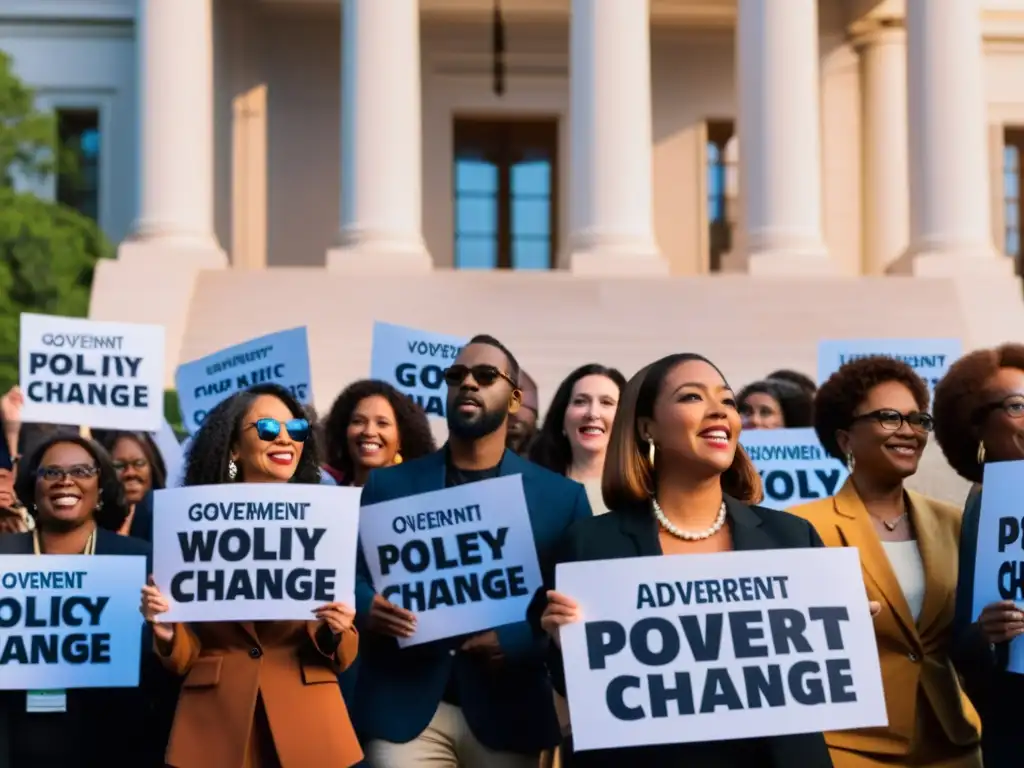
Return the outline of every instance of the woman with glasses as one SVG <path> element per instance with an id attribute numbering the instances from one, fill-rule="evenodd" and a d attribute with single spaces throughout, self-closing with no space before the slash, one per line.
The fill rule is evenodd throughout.
<path id="1" fill-rule="evenodd" d="M 149 491 L 163 489 L 166 484 L 166 469 L 159 451 L 152 438 L 147 433 L 113 431 L 104 435 L 102 442 L 111 455 L 123 488 L 125 500 L 129 508 L 129 515 L 121 529 L 121 534 L 152 541 L 151 507 L 139 504 Z"/>
<path id="2" fill-rule="evenodd" d="M 353 766 L 362 756 L 336 678 L 356 657 L 358 641 L 351 607 L 336 602 L 317 608 L 311 621 L 216 622 L 185 624 L 159 623 L 159 617 L 170 605 L 152 581 L 142 592 L 141 612 L 153 628 L 157 653 L 167 668 L 184 678 L 166 758 L 167 764 L 179 768 L 272 768 L 278 766 Z M 286 389 L 268 383 L 237 393 L 213 408 L 194 439 L 186 461 L 185 486 L 231 483 L 320 483 L 318 445 L 302 407 Z"/>
<path id="3" fill-rule="evenodd" d="M 846 363 L 819 388 L 815 402 L 815 428 L 825 452 L 846 463 L 851 475 L 837 495 L 790 510 L 812 523 L 826 545 L 858 547 L 868 597 L 883 605 L 874 621 L 889 723 L 887 727 L 826 733 L 835 768 L 872 768 L 884 766 L 927 766 L 933 768 L 976 768 L 981 766 L 978 715 L 960 686 L 950 658 L 961 512 L 952 506 L 906 490 L 903 483 L 915 473 L 933 427 L 927 385 L 907 364 L 887 357 L 866 357 Z"/>
<path id="4" fill-rule="evenodd" d="M 162 766 L 162 746 L 158 713 L 159 679 L 163 674 L 150 653 L 143 653 L 139 688 L 90 688 L 46 693 L 51 710 L 44 711 L 42 696 L 29 697 L 26 691 L 0 691 L 0 765 L 12 768 L 62 768 L 67 765 L 91 768 L 108 765 Z M 108 455 L 97 443 L 77 436 L 56 436 L 42 443 L 21 467 L 16 494 L 25 501 L 36 522 L 34 531 L 0 536 L 0 555 L 121 555 L 151 558 L 150 544 L 116 534 L 127 515 L 120 483 Z M 149 639 L 140 626 L 141 640 L 148 647 Z"/>
<path id="5" fill-rule="evenodd" d="M 982 716 L 984 765 L 988 768 L 1016 768 L 1021 762 L 1017 729 L 1021 720 L 1018 707 L 1006 705 L 1024 698 L 1024 677 L 1005 672 L 1010 641 L 1024 633 L 1024 606 L 1007 601 L 983 606 L 979 615 L 974 612 L 974 572 L 980 518 L 983 470 L 985 463 L 1024 460 L 1024 345 L 1009 344 L 993 349 L 978 350 L 956 361 L 935 389 L 936 438 L 949 464 L 964 478 L 974 483 L 964 510 L 960 545 L 955 627 L 962 644 L 969 644 L 980 634 L 991 648 L 984 663 L 960 664 L 960 670 Z"/>

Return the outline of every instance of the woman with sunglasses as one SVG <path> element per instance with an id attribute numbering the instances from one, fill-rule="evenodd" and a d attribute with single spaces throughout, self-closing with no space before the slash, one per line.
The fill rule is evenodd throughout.
<path id="1" fill-rule="evenodd" d="M 142 590 L 141 612 L 153 628 L 157 653 L 167 668 L 184 678 L 166 758 L 167 764 L 179 768 L 264 768 L 276 766 L 353 766 L 362 756 L 336 677 L 355 659 L 358 643 L 352 607 L 335 602 L 316 609 L 314 621 L 216 622 L 187 624 L 159 624 L 159 616 L 169 609 L 168 601 L 152 582 Z M 191 486 L 230 483 L 320 483 L 317 440 L 301 406 L 286 389 L 267 383 L 236 394 L 214 407 L 195 436 L 187 458 L 184 485 Z"/>
<path id="2" fill-rule="evenodd" d="M 166 469 L 159 451 L 151 436 L 143 432 L 112 431 L 103 435 L 101 442 L 109 452 L 123 488 L 125 500 L 129 508 L 129 514 L 120 532 L 124 535 L 134 536 L 148 541 L 152 541 L 152 509 L 147 505 L 140 504 L 148 492 L 164 488 L 166 483 Z"/>
<path id="3" fill-rule="evenodd" d="M 955 629 L 963 644 L 969 644 L 981 635 L 985 644 L 991 644 L 983 659 L 970 658 L 960 665 L 960 672 L 982 716 L 982 746 L 985 768 L 1016 768 L 1022 763 L 1017 729 L 1021 721 L 1019 709 L 1006 703 L 1020 701 L 1024 695 L 1024 676 L 1006 672 L 1010 642 L 1024 633 L 1024 605 L 1002 600 L 985 606 L 976 614 L 974 608 L 974 576 L 981 507 L 983 470 L 987 463 L 1024 460 L 1024 345 L 1008 344 L 995 348 L 975 351 L 954 362 L 935 390 L 936 438 L 949 464 L 960 476 L 974 483 L 964 509 L 960 552 Z"/>
<path id="4" fill-rule="evenodd" d="M 62 768 L 67 765 L 93 768 L 107 765 L 162 766 L 162 748 L 166 740 L 166 730 L 161 731 L 159 699 L 165 674 L 151 654 L 143 652 L 139 688 L 98 688 L 70 690 L 53 695 L 58 711 L 41 711 L 36 704 L 30 704 L 25 690 L 0 692 L 0 766 L 11 768 Z M 18 496 L 25 501 L 37 524 L 32 532 L 0 536 L 0 555 L 122 555 L 151 558 L 150 544 L 116 534 L 127 515 L 120 483 L 108 455 L 97 443 L 77 436 L 56 436 L 42 443 L 22 466 L 17 485 Z M 148 633 L 143 631 L 141 641 L 147 649 L 150 642 Z"/>
<path id="5" fill-rule="evenodd" d="M 868 596 L 883 606 L 874 621 L 889 723 L 886 727 L 826 733 L 835 768 L 872 768 L 884 766 L 918 766 L 936 768 L 980 768 L 979 716 L 963 691 L 950 658 L 960 532 L 960 510 L 905 489 L 904 482 L 915 473 L 933 427 L 927 385 L 907 364 L 887 357 L 865 357 L 846 363 L 821 386 L 815 400 L 815 430 L 826 452 L 847 464 L 851 475 L 837 495 L 790 510 L 813 524 L 826 545 L 858 547 Z"/>

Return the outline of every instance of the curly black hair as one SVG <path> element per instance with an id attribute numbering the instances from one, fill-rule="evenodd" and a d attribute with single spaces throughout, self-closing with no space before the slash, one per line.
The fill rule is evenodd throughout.
<path id="1" fill-rule="evenodd" d="M 184 486 L 221 484 L 232 482 L 227 470 L 232 450 L 240 438 L 243 420 L 257 398 L 266 395 L 275 397 L 285 404 L 294 418 L 309 418 L 310 414 L 287 389 L 276 384 L 260 384 L 234 394 L 214 407 L 209 413 L 193 438 L 187 453 Z M 289 483 L 319 484 L 321 480 L 319 461 L 320 452 L 315 426 L 312 424 L 299 459 L 297 468 Z M 238 481 L 245 481 L 239 474 Z"/>
<path id="2" fill-rule="evenodd" d="M 978 462 L 979 423 L 977 417 L 984 404 L 984 384 L 1003 367 L 1024 370 L 1024 345 L 1006 343 L 996 348 L 979 350 L 966 355 L 954 362 L 936 387 L 934 404 L 935 436 L 949 464 L 959 475 L 972 482 L 982 482 L 983 465 Z"/>
<path id="3" fill-rule="evenodd" d="M 109 454 L 98 442 L 77 435 L 57 434 L 40 443 L 34 450 L 27 461 L 19 465 L 19 473 L 15 486 L 15 494 L 28 508 L 34 517 L 38 515 L 35 503 L 37 476 L 44 454 L 52 447 L 61 444 L 76 444 L 90 454 L 98 470 L 99 504 L 93 513 L 97 526 L 113 532 L 119 531 L 129 514 L 129 509 L 124 500 L 122 485 Z"/>
<path id="4" fill-rule="evenodd" d="M 112 455 L 115 446 L 121 439 L 129 439 L 138 443 L 151 468 L 151 482 L 153 490 L 158 490 L 166 487 L 167 470 L 161 454 L 151 435 L 145 432 L 120 431 L 112 430 L 104 432 L 102 437 L 99 441 L 106 451 Z"/>
<path id="5" fill-rule="evenodd" d="M 616 369 L 593 363 L 579 367 L 571 372 L 561 383 L 555 393 L 545 417 L 543 425 L 531 444 L 528 456 L 530 461 L 562 475 L 566 474 L 572 462 L 571 444 L 564 432 L 563 425 L 574 387 L 578 381 L 587 376 L 594 375 L 604 376 L 614 382 L 620 392 L 625 387 L 626 381 L 622 373 Z"/>
<path id="6" fill-rule="evenodd" d="M 741 410 L 748 396 L 758 393 L 768 395 L 779 403 L 785 428 L 797 428 L 811 426 L 813 419 L 813 396 L 800 386 L 788 380 L 768 378 L 764 380 L 751 383 L 744 387 L 736 398 Z"/>
<path id="7" fill-rule="evenodd" d="M 919 410 L 927 410 L 929 403 L 929 392 L 926 382 L 905 362 L 886 356 L 867 356 L 846 362 L 818 389 L 814 402 L 814 427 L 820 442 L 829 455 L 841 461 L 846 460 L 837 441 L 836 433 L 851 426 L 854 412 L 874 387 L 887 382 L 898 382 L 910 389 Z"/>
<path id="8" fill-rule="evenodd" d="M 385 398 L 394 410 L 403 460 L 409 460 L 419 458 L 435 451 L 436 444 L 425 412 L 417 403 L 390 384 L 380 380 L 367 379 L 354 382 L 344 389 L 335 400 L 324 424 L 326 437 L 326 464 L 341 473 L 348 483 L 354 475 L 355 467 L 348 449 L 346 434 L 353 413 L 360 402 L 369 397 L 378 396 Z"/>

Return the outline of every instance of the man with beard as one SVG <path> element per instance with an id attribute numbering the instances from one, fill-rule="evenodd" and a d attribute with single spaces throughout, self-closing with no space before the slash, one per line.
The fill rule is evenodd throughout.
<path id="1" fill-rule="evenodd" d="M 424 764 L 447 768 L 537 768 L 540 752 L 557 744 L 560 737 L 549 680 L 544 664 L 545 644 L 524 621 L 467 637 L 450 638 L 401 650 L 395 638 L 413 635 L 417 617 L 374 592 L 361 550 L 358 556 L 356 596 L 357 624 L 363 634 L 356 694 L 350 705 L 369 763 L 376 768 L 412 768 Z M 530 463 L 505 448 L 509 416 L 521 407 L 520 369 L 513 355 L 493 336 L 476 336 L 464 347 L 446 374 L 449 441 L 441 450 L 420 459 L 371 472 L 362 494 L 363 506 L 501 476 L 521 475 L 535 541 L 540 556 L 553 547 L 572 522 L 592 515 L 583 486 Z"/>
<path id="2" fill-rule="evenodd" d="M 518 410 L 510 410 L 507 437 L 507 447 L 514 452 L 521 456 L 526 456 L 533 440 L 536 435 L 539 409 L 539 402 L 538 391 L 536 383 L 525 370 L 520 370 L 519 381 L 519 388 L 521 392 L 521 402 Z"/>

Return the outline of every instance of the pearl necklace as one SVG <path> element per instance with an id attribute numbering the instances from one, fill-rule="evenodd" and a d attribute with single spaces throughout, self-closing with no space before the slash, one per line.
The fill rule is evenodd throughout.
<path id="1" fill-rule="evenodd" d="M 725 525 L 727 513 L 726 503 L 722 502 L 718 515 L 712 525 L 703 531 L 695 532 L 683 531 L 668 519 L 657 500 L 652 497 L 652 503 L 654 514 L 660 525 L 670 534 L 680 539 L 688 541 L 702 541 L 710 538 L 719 532 Z"/>

